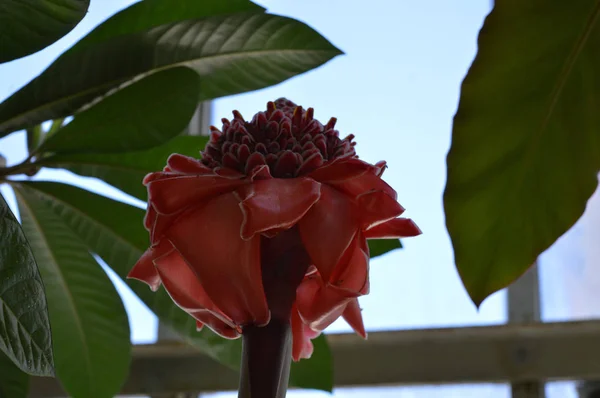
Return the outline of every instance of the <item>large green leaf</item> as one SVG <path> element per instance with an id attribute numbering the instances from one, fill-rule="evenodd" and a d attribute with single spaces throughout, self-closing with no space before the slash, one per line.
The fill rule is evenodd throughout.
<path id="1" fill-rule="evenodd" d="M 177 67 L 155 73 L 116 92 L 88 109 L 81 112 L 68 124 L 43 142 L 39 148 L 39 152 L 68 153 L 99 153 L 122 152 L 151 148 L 164 143 L 184 130 L 197 107 L 199 86 L 199 77 L 193 70 L 183 67 Z"/>
<path id="2" fill-rule="evenodd" d="M 0 5 L 0 63 L 5 62 L 31 54 L 40 50 L 56 41 L 73 29 L 86 14 L 89 4 L 89 0 L 1 0 Z"/>
<path id="3" fill-rule="evenodd" d="M 272 85 L 314 68 L 341 53 L 319 34 L 301 22 L 278 16 L 255 12 L 188 20 L 160 26 L 145 32 L 122 36 L 73 52 L 66 52 L 39 76 L 0 105 L 0 137 L 14 131 L 35 125 L 46 120 L 55 119 L 75 113 L 83 105 L 123 83 L 157 70 L 183 65 L 194 69 L 201 77 L 201 100 L 254 90 Z"/>
<path id="4" fill-rule="evenodd" d="M 97 263 L 79 238 L 48 205 L 26 185 L 14 184 L 23 227 L 38 262 L 45 285 L 52 328 L 57 377 L 67 392 L 75 398 L 112 398 L 118 391 L 128 375 L 130 360 L 130 336 L 127 316 L 120 298 L 108 277 Z"/>
<path id="5" fill-rule="evenodd" d="M 248 0 L 223 0 L 179 1 L 175 7 L 172 0 L 145 0 L 138 2 L 110 17 L 72 47 L 69 51 L 77 51 L 85 47 L 119 36 L 145 31 L 163 24 L 177 22 L 182 20 L 203 18 L 212 16 L 255 11 L 265 11 L 262 7 Z"/>
<path id="6" fill-rule="evenodd" d="M 179 136 L 160 146 L 148 150 L 115 154 L 86 154 L 56 155 L 43 160 L 39 163 L 45 167 L 64 168 L 80 175 L 99 178 L 125 192 L 142 200 L 147 200 L 147 188 L 141 184 L 146 173 L 162 170 L 166 163 L 167 158 L 173 153 L 177 153 L 198 158 L 200 152 L 206 144 L 208 137 L 196 136 Z"/>
<path id="7" fill-rule="evenodd" d="M 600 51 L 599 1 L 585 0 L 573 2 L 533 0 L 524 2 L 512 1 L 497 2 L 494 9 L 487 18 L 479 36 L 479 52 L 463 83 L 459 108 L 454 120 L 451 150 L 448 155 L 448 179 L 444 198 L 447 226 L 453 242 L 456 264 L 465 286 L 475 303 L 479 304 L 489 295 L 513 282 L 560 236 L 570 228 L 583 213 L 586 203 L 597 185 L 597 173 L 600 168 Z"/>
<path id="8" fill-rule="evenodd" d="M 69 185 L 47 182 L 28 182 L 22 184 L 32 191 L 36 191 L 37 198 L 43 201 L 87 244 L 90 249 L 101 257 L 157 315 L 163 323 L 181 335 L 187 342 L 196 346 L 212 357 L 233 368 L 238 368 L 241 357 L 241 340 L 224 340 L 207 329 L 197 332 L 194 319 L 177 307 L 163 289 L 154 294 L 142 283 L 125 279 L 127 274 L 148 246 L 148 233 L 143 227 L 144 211 L 109 199 Z M 325 342 L 318 340 L 317 350 L 311 359 L 292 365 L 292 383 L 300 386 L 328 389 L 332 382 L 332 372 L 330 355 Z"/>
<path id="9" fill-rule="evenodd" d="M 0 352 L 0 397 L 5 398 L 27 398 L 29 387 L 29 376 L 18 368 L 4 353 Z"/>
<path id="10" fill-rule="evenodd" d="M 2 195 L 0 193 L 0 355 L 4 352 L 21 370 L 30 374 L 42 376 L 50 376 L 54 374 L 53 365 L 51 332 L 47 306 L 43 284 L 32 252 L 28 242 L 18 222 L 12 213 Z"/>
<path id="11" fill-rule="evenodd" d="M 375 239 L 373 240 L 369 240 L 367 241 L 369 248 L 370 258 L 374 258 L 382 255 L 394 250 L 402 248 L 401 243 L 399 239 Z"/>

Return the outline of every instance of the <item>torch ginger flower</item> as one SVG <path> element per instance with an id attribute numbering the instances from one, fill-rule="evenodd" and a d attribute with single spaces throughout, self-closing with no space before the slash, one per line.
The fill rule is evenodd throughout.
<path id="1" fill-rule="evenodd" d="M 232 339 L 239 337 L 246 325 L 265 326 L 273 316 L 292 324 L 292 355 L 295 360 L 310 357 L 313 350 L 311 340 L 341 315 L 362 337 L 366 336 L 357 298 L 369 292 L 369 253 L 367 239 L 410 237 L 420 234 L 420 229 L 409 219 L 397 217 L 405 211 L 396 200 L 396 192 L 380 178 L 386 166 L 385 161 L 372 165 L 358 159 L 354 149 L 353 135 L 340 139 L 333 117 L 325 126 L 313 117 L 313 108 L 304 109 L 285 99 L 267 103 L 267 112 L 258 112 L 249 123 L 235 110 L 233 120 L 223 119 L 222 131 L 212 127 L 210 139 L 200 160 L 176 154 L 170 156 L 163 171 L 149 174 L 144 179 L 149 195 L 145 225 L 150 233 L 151 245 L 128 276 L 144 281 L 155 291 L 162 283 L 176 304 L 195 318 L 199 329 L 206 325 L 221 336 Z"/>

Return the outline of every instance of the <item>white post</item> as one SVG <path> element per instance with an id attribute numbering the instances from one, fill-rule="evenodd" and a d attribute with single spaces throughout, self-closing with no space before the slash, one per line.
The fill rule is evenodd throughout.
<path id="1" fill-rule="evenodd" d="M 540 321 L 540 302 L 539 298 L 540 294 L 538 271 L 535 263 L 526 273 L 508 288 L 508 323 L 535 323 Z M 543 382 L 535 380 L 525 382 L 515 383 L 511 385 L 512 393 L 512 398 L 545 398 L 545 386 Z M 527 351 L 523 349 L 523 355 L 515 359 L 524 362 L 528 361 L 527 355 Z"/>

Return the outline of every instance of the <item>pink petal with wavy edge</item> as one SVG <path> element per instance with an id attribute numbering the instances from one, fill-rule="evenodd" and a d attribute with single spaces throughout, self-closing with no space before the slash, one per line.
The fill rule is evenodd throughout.
<path id="1" fill-rule="evenodd" d="M 193 205 L 225 193 L 230 192 L 241 186 L 250 183 L 246 180 L 236 179 L 231 179 L 213 175 L 184 176 L 180 176 L 161 179 L 151 181 L 148 185 L 149 201 L 158 213 L 165 214 L 175 214 Z"/>
<path id="2" fill-rule="evenodd" d="M 308 178 L 298 178 L 294 179 L 272 179 L 256 181 L 251 185 L 238 191 L 242 197 L 240 207 L 244 216 L 240 231 L 242 239 L 250 239 L 256 234 L 275 229 L 288 229 L 298 222 L 320 198 L 320 183 Z"/>
<path id="3" fill-rule="evenodd" d="M 210 298 L 192 270 L 181 255 L 175 249 L 167 254 L 155 259 L 154 263 L 165 288 L 175 303 L 181 308 L 199 321 L 208 326 L 217 333 L 228 338 L 234 338 L 238 337 L 240 331 L 236 326 L 214 303 Z"/>
<path id="4" fill-rule="evenodd" d="M 172 172 L 195 175 L 213 174 L 213 170 L 204 165 L 200 160 L 187 156 L 175 153 L 169 156 L 167 160 L 167 164 L 169 168 Z"/>
<path id="5" fill-rule="evenodd" d="M 268 323 L 270 315 L 262 284 L 260 250 L 260 236 L 247 240 L 242 240 L 239 232 L 243 217 L 239 207 L 239 203 L 234 193 L 227 193 L 211 200 L 204 205 L 191 210 L 182 215 L 165 233 L 175 247 L 185 259 L 216 306 L 220 309 L 238 325 L 253 324 L 260 326 Z"/>
<path id="6" fill-rule="evenodd" d="M 313 352 L 314 348 L 311 340 L 320 335 L 320 333 L 311 329 L 305 324 L 303 322 L 296 308 L 294 307 L 291 314 L 292 342 L 292 359 L 295 361 L 305 358 L 306 359 L 310 358 Z"/>
<path id="7" fill-rule="evenodd" d="M 386 193 L 382 191 L 372 191 L 362 194 L 357 197 L 357 201 L 359 208 L 362 228 L 366 229 L 373 226 L 377 225 L 395 218 L 399 216 L 404 212 L 404 208 L 394 199 Z"/>
<path id="8" fill-rule="evenodd" d="M 331 274 L 342 256 L 352 241 L 359 227 L 357 208 L 345 195 L 326 185 L 321 185 L 321 197 L 298 223 L 299 230 L 305 247 L 313 263 L 320 273 L 324 280 L 329 281 Z"/>
<path id="9" fill-rule="evenodd" d="M 148 284 L 152 291 L 157 291 L 161 284 L 161 279 L 154 265 L 153 260 L 158 257 L 165 255 L 174 250 L 173 246 L 168 241 L 164 240 L 156 245 L 156 246 L 148 248 L 127 275 L 127 279 L 136 279 Z"/>
<path id="10" fill-rule="evenodd" d="M 394 199 L 397 199 L 397 194 L 395 190 L 379 177 L 382 173 L 382 165 L 378 163 L 378 165 L 374 166 L 370 164 L 354 158 L 347 159 L 337 159 L 330 163 L 312 172 L 308 176 L 320 182 L 325 183 L 347 194 L 352 198 L 355 198 L 361 194 L 371 191 L 382 191 L 386 193 Z"/>

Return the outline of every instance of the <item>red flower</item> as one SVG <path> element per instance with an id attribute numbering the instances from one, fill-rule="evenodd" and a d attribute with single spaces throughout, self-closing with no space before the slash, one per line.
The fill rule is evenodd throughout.
<path id="1" fill-rule="evenodd" d="M 313 118 L 313 108 L 304 110 L 287 100 L 281 99 L 267 104 L 267 111 L 258 113 L 251 122 L 246 122 L 238 111 L 234 111 L 234 120 L 223 119 L 223 132 L 213 127 L 212 134 L 200 160 L 173 153 L 163 171 L 149 174 L 144 181 L 150 195 L 145 224 L 150 233 L 151 245 L 128 276 L 144 281 L 155 291 L 162 283 L 176 304 L 195 318 L 199 329 L 205 325 L 226 338 L 238 338 L 244 325 L 266 325 L 272 316 L 287 317 L 293 331 L 293 359 L 309 357 L 313 349 L 311 340 L 341 315 L 362 336 L 366 336 L 357 298 L 369 292 L 369 252 L 366 239 L 407 237 L 420 234 L 418 227 L 409 219 L 397 218 L 404 210 L 396 200 L 396 192 L 380 178 L 386 166 L 384 161 L 372 165 L 357 159 L 352 135 L 340 140 L 333 117 L 325 126 Z M 280 259 L 284 252 L 289 254 L 282 266 Z"/>

